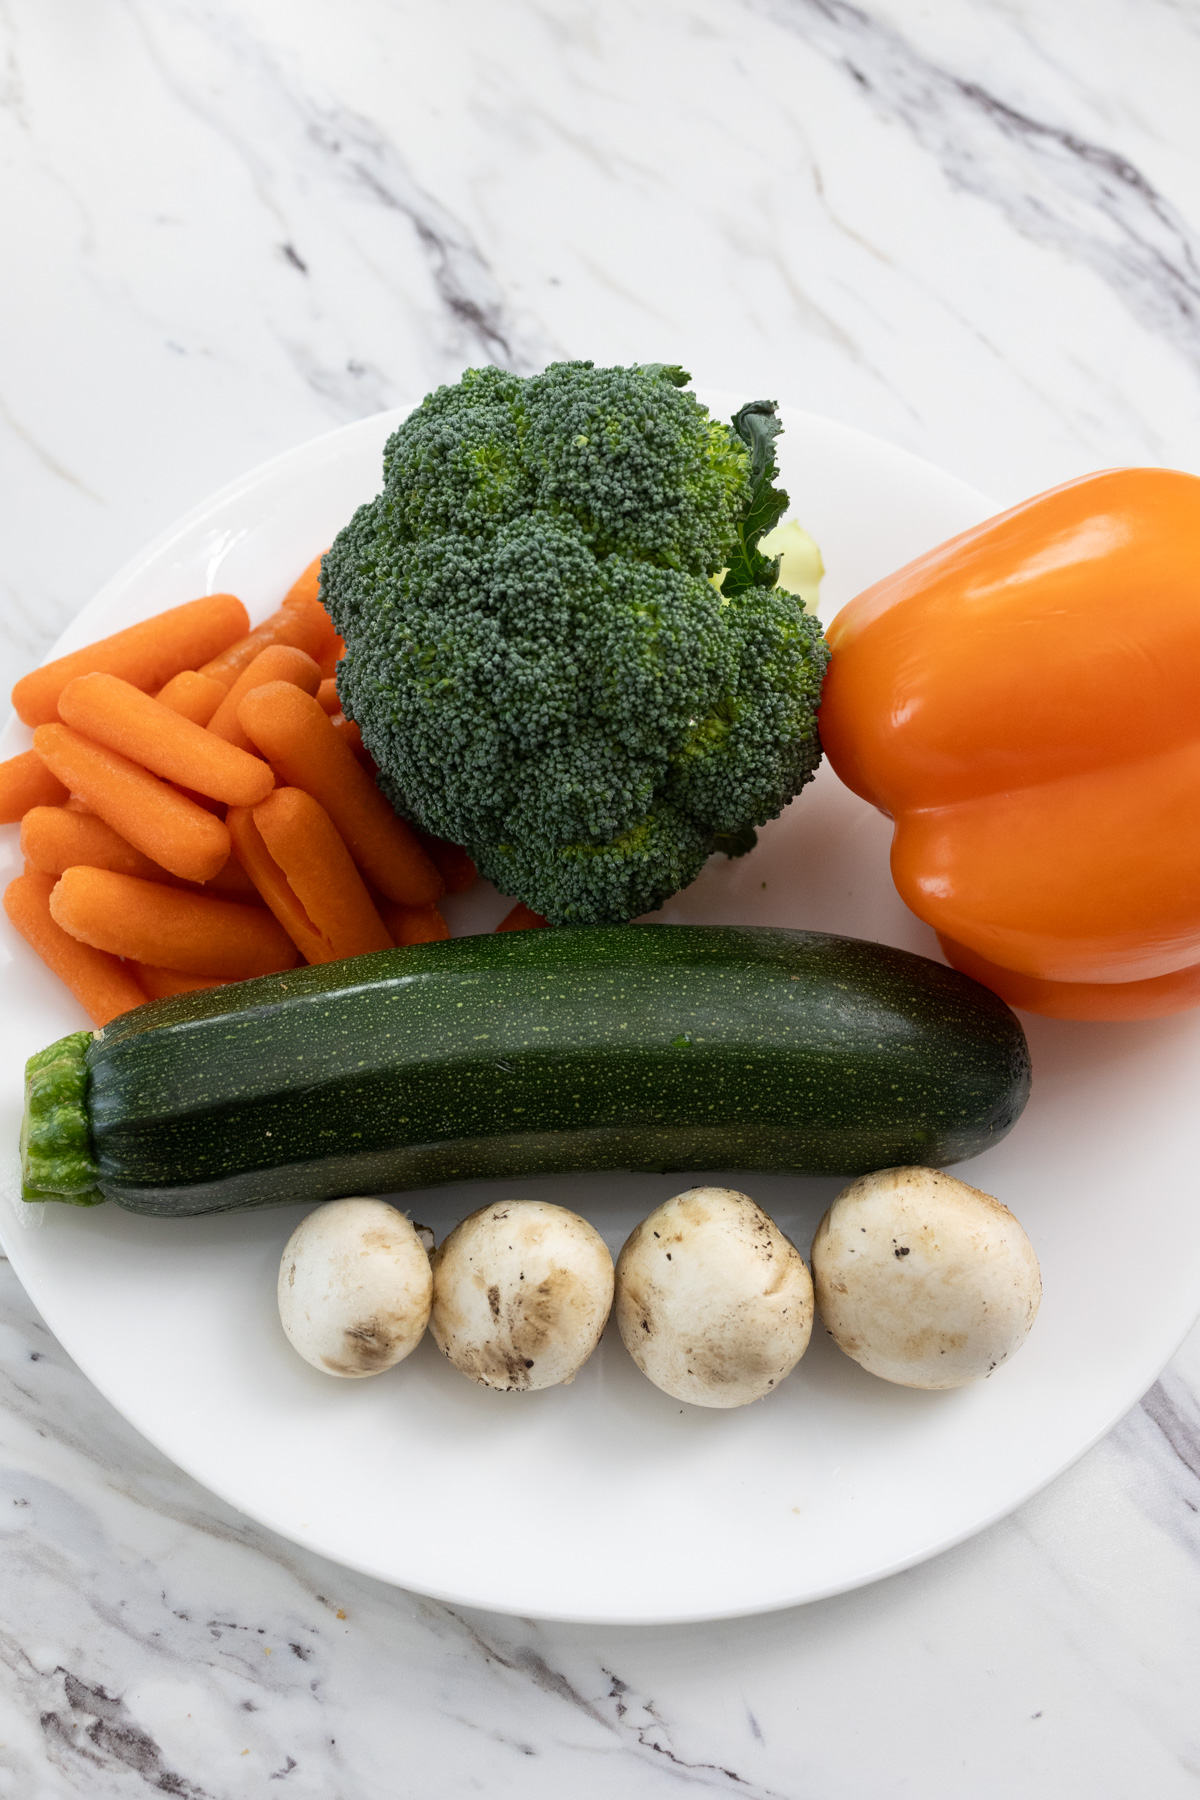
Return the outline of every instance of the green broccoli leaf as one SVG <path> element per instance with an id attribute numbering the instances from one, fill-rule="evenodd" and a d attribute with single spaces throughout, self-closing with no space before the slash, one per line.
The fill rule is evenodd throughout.
<path id="1" fill-rule="evenodd" d="M 686 388 L 691 381 L 691 374 L 679 365 L 653 363 L 638 366 L 640 373 L 652 376 L 660 376 L 679 389 Z"/>
<path id="2" fill-rule="evenodd" d="M 776 410 L 777 402 L 763 400 L 746 404 L 733 416 L 732 427 L 752 453 L 750 501 L 737 527 L 736 546 L 721 586 L 721 595 L 730 598 L 752 587 L 773 587 L 778 579 L 780 559 L 765 557 L 757 547 L 760 539 L 778 524 L 788 507 L 788 494 L 774 485 L 778 472 L 774 444 L 782 429 Z"/>
<path id="3" fill-rule="evenodd" d="M 758 840 L 757 832 L 752 825 L 747 824 L 735 831 L 714 833 L 713 851 L 725 854 L 730 860 L 746 855 L 756 847 Z"/>

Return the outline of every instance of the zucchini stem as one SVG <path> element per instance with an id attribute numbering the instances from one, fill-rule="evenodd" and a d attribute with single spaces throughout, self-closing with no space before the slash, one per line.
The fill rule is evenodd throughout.
<path id="1" fill-rule="evenodd" d="M 98 1167 L 92 1155 L 87 1107 L 88 1072 L 85 1058 L 93 1033 L 81 1030 L 59 1040 L 29 1058 L 25 1071 L 25 1107 L 21 1132 L 22 1196 L 28 1202 L 54 1200 L 79 1205 L 100 1204 L 105 1197 L 97 1185 Z"/>

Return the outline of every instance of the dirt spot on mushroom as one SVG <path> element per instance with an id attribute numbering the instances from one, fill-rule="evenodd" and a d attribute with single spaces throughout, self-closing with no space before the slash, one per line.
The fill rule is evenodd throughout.
<path id="1" fill-rule="evenodd" d="M 277 1291 L 281 1323 L 292 1345 L 312 1366 L 342 1378 L 374 1375 L 402 1360 L 417 1345 L 425 1328 L 433 1291 L 428 1257 L 407 1217 L 385 1202 L 370 1197 L 348 1197 L 317 1208 L 296 1228 L 281 1259 Z"/>
<path id="2" fill-rule="evenodd" d="M 612 1261 L 598 1233 L 577 1215 L 544 1202 L 520 1201 L 481 1211 L 461 1223 L 442 1244 L 435 1259 L 432 1331 L 442 1351 L 464 1374 L 483 1384 L 507 1390 L 539 1388 L 569 1381 L 597 1343 L 612 1301 Z"/>
<path id="3" fill-rule="evenodd" d="M 631 1234 L 618 1259 L 616 1317 L 627 1350 L 644 1373 L 670 1396 L 723 1409 L 765 1396 L 791 1369 L 808 1344 L 813 1314 L 811 1284 L 803 1258 L 778 1227 L 749 1197 L 726 1189 L 693 1189 L 668 1201 Z M 670 1268 L 659 1253 L 664 1242 L 673 1246 Z"/>
<path id="4" fill-rule="evenodd" d="M 564 1316 L 582 1296 L 582 1285 L 577 1274 L 569 1268 L 557 1268 L 535 1286 L 527 1284 L 513 1299 L 508 1308 L 508 1327 L 514 1350 L 521 1359 L 534 1358 L 544 1349 L 550 1337 L 559 1327 Z"/>

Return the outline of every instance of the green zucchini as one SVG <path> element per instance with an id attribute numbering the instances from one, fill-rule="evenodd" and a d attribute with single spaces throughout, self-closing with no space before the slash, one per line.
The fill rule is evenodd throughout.
<path id="1" fill-rule="evenodd" d="M 1031 1073 L 1025 1037 L 1014 1014 L 984 987 L 938 963 L 887 947 L 824 934 L 755 928 L 623 926 L 530 930 L 414 946 L 154 1002 L 45 1050 L 29 1064 L 25 1157 L 26 1197 L 114 1201 L 134 1211 L 175 1217 L 261 1204 L 410 1189 L 456 1180 L 619 1168 L 650 1170 L 756 1169 L 851 1175 L 894 1164 L 940 1165 L 978 1154 L 1010 1129 L 1026 1101 Z"/>

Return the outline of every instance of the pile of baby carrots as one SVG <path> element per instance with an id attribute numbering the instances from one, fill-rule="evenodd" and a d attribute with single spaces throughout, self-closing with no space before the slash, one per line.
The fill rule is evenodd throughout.
<path id="1" fill-rule="evenodd" d="M 240 599 L 219 593 L 181 605 L 39 668 L 15 684 L 16 713 L 33 729 L 33 748 L 0 765 L 0 822 L 20 823 L 25 870 L 5 890 L 9 919 L 100 1026 L 143 1001 L 399 945 L 437 940 L 450 935 L 437 901 L 472 884 L 476 871 L 465 851 L 415 830 L 396 815 L 378 787 L 357 727 L 341 713 L 333 676 L 344 647 L 318 597 L 319 557 L 299 577 L 276 612 L 252 630 Z M 544 922 L 518 906 L 501 929 Z"/>

